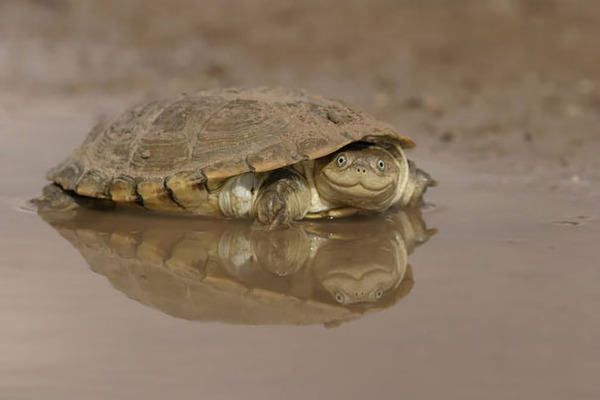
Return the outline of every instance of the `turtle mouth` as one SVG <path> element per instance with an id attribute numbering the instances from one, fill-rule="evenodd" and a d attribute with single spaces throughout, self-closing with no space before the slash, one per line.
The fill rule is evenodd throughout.
<path id="1" fill-rule="evenodd" d="M 389 182 L 385 184 L 381 185 L 368 185 L 363 182 L 343 183 L 338 182 L 334 180 L 326 173 L 324 175 L 326 176 L 329 184 L 333 188 L 340 192 L 354 195 L 364 197 L 376 196 L 385 192 L 389 190 L 392 186 L 394 182 Z"/>
<path id="2" fill-rule="evenodd" d="M 338 191 L 338 192 L 356 197 L 366 198 L 371 197 L 375 197 L 385 192 L 391 185 L 391 184 L 377 190 L 368 188 L 363 185 L 359 183 L 354 185 L 348 186 L 339 185 L 334 183 L 330 182 L 331 186 Z"/>

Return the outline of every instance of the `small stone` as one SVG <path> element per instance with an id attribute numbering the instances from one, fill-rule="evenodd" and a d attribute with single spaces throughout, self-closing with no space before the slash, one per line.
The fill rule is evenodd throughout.
<path id="1" fill-rule="evenodd" d="M 212 63 L 206 67 L 205 72 L 208 76 L 212 77 L 219 78 L 223 77 L 226 73 L 226 68 L 222 65 L 218 63 Z"/>
<path id="2" fill-rule="evenodd" d="M 342 116 L 335 111 L 328 111 L 327 114 L 327 119 L 336 124 L 340 124 L 340 123 L 344 122 Z"/>
<path id="3" fill-rule="evenodd" d="M 151 155 L 151 154 L 150 150 L 145 150 L 141 153 L 141 157 L 144 159 L 148 159 Z"/>
<path id="4" fill-rule="evenodd" d="M 452 142 L 456 139 L 456 135 L 454 132 L 450 131 L 446 131 L 440 136 L 440 140 L 443 142 L 447 143 Z"/>
<path id="5" fill-rule="evenodd" d="M 423 99 L 422 98 L 413 96 L 406 99 L 405 103 L 404 103 L 407 108 L 417 109 L 422 108 L 424 107 L 425 103 Z"/>

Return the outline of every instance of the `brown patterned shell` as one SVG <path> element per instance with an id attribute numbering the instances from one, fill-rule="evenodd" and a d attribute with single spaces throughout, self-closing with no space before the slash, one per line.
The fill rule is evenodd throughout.
<path id="1" fill-rule="evenodd" d="M 169 191 L 168 182 L 182 186 L 189 186 L 212 180 L 217 180 L 252 171 L 259 172 L 277 169 L 304 160 L 325 156 L 354 141 L 367 140 L 371 137 L 384 137 L 397 141 L 403 148 L 415 145 L 410 139 L 403 137 L 392 127 L 338 101 L 287 89 L 258 88 L 247 90 L 230 89 L 200 92 L 136 106 L 111 122 L 94 127 L 82 145 L 59 165 L 48 172 L 47 177 L 65 189 L 90 197 L 107 198 L 112 191 L 119 191 L 121 201 L 135 201 L 143 190 L 163 187 Z"/>

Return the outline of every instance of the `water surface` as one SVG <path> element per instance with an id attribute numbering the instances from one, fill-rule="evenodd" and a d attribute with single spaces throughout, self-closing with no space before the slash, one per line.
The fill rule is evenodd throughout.
<path id="1" fill-rule="evenodd" d="M 291 233 L 296 238 L 253 239 L 246 225 L 163 221 L 138 215 L 120 218 L 95 212 L 72 226 L 68 221 L 46 221 L 35 213 L 19 211 L 19 205 L 42 190 L 44 171 L 82 139 L 71 132 L 85 131 L 90 121 L 50 109 L 47 114 L 34 119 L 26 114 L 5 120 L 0 151 L 1 206 L 0 275 L 0 399 L 131 399 L 328 398 L 419 398 L 504 399 L 508 398 L 593 399 L 600 397 L 597 376 L 600 369 L 599 265 L 597 251 L 600 228 L 598 187 L 578 180 L 547 180 L 533 176 L 492 176 L 436 163 L 435 157 L 417 152 L 418 162 L 442 183 L 427 196 L 437 206 L 422 215 L 421 233 L 434 228 L 439 232 L 418 248 L 407 228 L 387 227 L 388 220 L 353 221 L 359 228 L 337 230 L 336 225 Z M 325 283 L 345 255 L 385 265 L 367 290 L 382 285 L 384 303 L 366 301 L 368 291 Z M 312 269 L 293 269 L 306 252 L 277 244 L 295 241 L 300 248 L 318 244 Z M 228 265 L 194 268 L 209 258 Z M 253 265 L 247 249 L 257 252 L 263 259 Z M 213 290 L 223 297 L 207 308 Z M 355 277 L 370 271 L 354 267 Z M 197 246 L 206 256 L 188 253 Z M 30 148 L 41 149 L 33 158 Z"/>

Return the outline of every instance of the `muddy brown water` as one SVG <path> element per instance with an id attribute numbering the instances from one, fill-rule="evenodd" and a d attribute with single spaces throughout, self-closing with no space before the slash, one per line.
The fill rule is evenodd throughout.
<path id="1" fill-rule="evenodd" d="M 192 222 L 94 211 L 63 220 L 43 218 L 21 207 L 44 186 L 43 172 L 82 139 L 72 132 L 85 132 L 91 121 L 46 106 L 45 112 L 14 113 L 3 119 L 1 155 L 0 388 L 0 399 L 228 399 L 241 397 L 271 399 L 342 398 L 503 399 L 507 398 L 596 399 L 600 394 L 597 377 L 600 370 L 599 263 L 600 214 L 598 186 L 580 179 L 542 178 L 534 175 L 496 176 L 438 162 L 433 155 L 418 149 L 410 154 L 442 183 L 426 196 L 435 206 L 421 214 L 320 225 L 292 232 L 289 237 L 264 238 L 243 224 L 214 221 Z M 370 289 L 372 303 L 341 304 L 334 299 L 339 292 L 347 303 L 360 291 L 365 300 Z M 344 272 L 374 279 L 360 286 L 360 279 L 344 280 Z M 372 262 L 384 266 L 374 272 L 365 266 Z M 377 300 L 375 287 L 385 289 Z"/>

